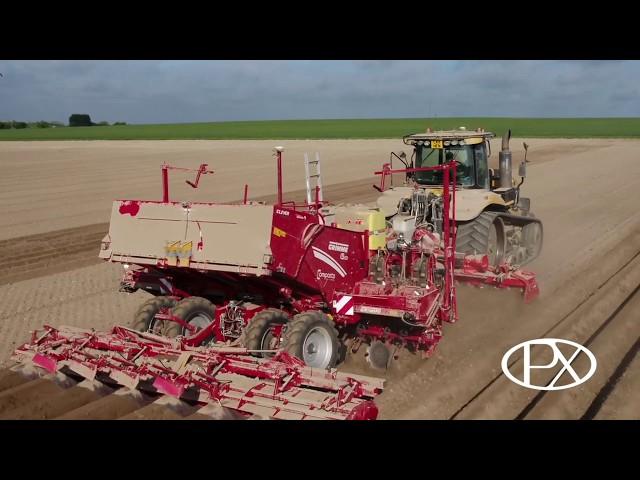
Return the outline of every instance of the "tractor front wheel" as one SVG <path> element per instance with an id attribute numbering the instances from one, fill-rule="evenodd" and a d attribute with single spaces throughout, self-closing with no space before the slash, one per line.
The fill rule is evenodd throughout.
<path id="1" fill-rule="evenodd" d="M 337 331 L 333 323 L 326 314 L 318 311 L 310 311 L 295 316 L 287 326 L 283 342 L 284 350 L 294 356 L 303 360 L 306 365 L 314 368 L 327 369 L 334 367 L 339 362 L 341 347 Z"/>

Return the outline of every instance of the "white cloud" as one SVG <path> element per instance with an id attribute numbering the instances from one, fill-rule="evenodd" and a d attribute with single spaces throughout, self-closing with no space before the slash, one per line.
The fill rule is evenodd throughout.
<path id="1" fill-rule="evenodd" d="M 291 118 L 341 118 L 427 116 L 433 114 L 446 116 L 640 116 L 640 62 L 636 61 L 184 61 L 131 61 L 0 61 L 0 119 L 33 120 L 45 119 L 66 121 L 70 113 L 89 113 L 94 121 L 106 120 L 139 123 Z"/>

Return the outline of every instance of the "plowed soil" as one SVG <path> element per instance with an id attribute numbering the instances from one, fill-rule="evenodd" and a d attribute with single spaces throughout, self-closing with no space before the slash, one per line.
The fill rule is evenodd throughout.
<path id="1" fill-rule="evenodd" d="M 470 418 L 640 418 L 640 390 L 637 353 L 640 330 L 637 289 L 640 284 L 640 214 L 636 212 L 640 199 L 640 142 L 629 140 L 531 140 L 523 195 L 531 198 L 533 211 L 544 222 L 545 242 L 541 256 L 526 268 L 537 272 L 542 294 L 533 304 L 523 305 L 517 293 L 465 287 L 459 289 L 460 321 L 446 327 L 444 338 L 433 357 L 425 360 L 403 353 L 387 372 L 372 371 L 365 363 L 362 349 L 340 368 L 344 370 L 388 377 L 387 388 L 378 401 L 381 418 L 427 419 Z M 303 178 L 302 156 L 305 151 L 321 153 L 326 198 L 339 202 L 367 202 L 375 200 L 373 171 L 389 158 L 389 150 L 407 150 L 399 140 L 366 141 L 228 142 L 11 142 L 0 144 L 0 165 L 7 174 L 0 178 L 0 197 L 4 207 L 0 212 L 0 256 L 4 267 L 0 275 L 0 367 L 9 368 L 12 349 L 29 338 L 29 331 L 48 323 L 107 329 L 115 323 L 127 323 L 147 294 L 138 292 L 130 295 L 116 292 L 122 267 L 97 261 L 100 240 L 107 230 L 111 201 L 115 198 L 159 198 L 161 161 L 194 168 L 205 162 L 217 173 L 204 179 L 196 192 L 183 185 L 184 175 L 172 171 L 172 184 L 177 199 L 229 201 L 239 199 L 245 182 L 249 183 L 250 198 L 269 199 L 275 185 L 274 160 L 270 155 L 272 145 L 285 145 L 285 182 L 290 198 L 302 196 Z M 238 418 L 230 412 L 164 404 L 168 400 L 131 395 L 90 384 L 59 383 L 30 378 L 4 370 L 0 375 L 0 418 Z M 523 341 L 542 337 L 564 338 L 586 345 L 598 359 L 597 373 L 586 383 L 568 390 L 542 393 L 520 387 L 504 377 L 499 363 L 506 350 Z M 516 164 L 523 156 L 520 140 L 511 140 Z M 493 159 L 497 161 L 498 141 L 493 143 Z M 574 363 L 578 369 L 585 359 L 579 356 Z"/>

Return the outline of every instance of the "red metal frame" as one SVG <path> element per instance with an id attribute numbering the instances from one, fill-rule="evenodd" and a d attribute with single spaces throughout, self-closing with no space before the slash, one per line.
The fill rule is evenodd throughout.
<path id="1" fill-rule="evenodd" d="M 193 269 L 169 267 L 161 262 L 154 266 L 137 267 L 126 271 L 122 284 L 122 290 L 144 289 L 158 295 L 166 295 L 179 299 L 191 296 L 207 296 L 207 292 L 218 291 L 223 295 L 217 302 L 216 320 L 207 328 L 196 332 L 182 320 L 175 318 L 168 309 L 157 314 L 160 320 L 176 321 L 185 328 L 187 344 L 194 346 L 213 335 L 217 341 L 233 340 L 224 334 L 221 324 L 230 300 L 248 294 L 262 299 L 261 309 L 269 307 L 281 309 L 290 316 L 309 310 L 323 310 L 331 314 L 339 328 L 359 324 L 362 320 L 376 317 L 383 322 L 389 320 L 398 324 L 405 315 L 410 320 L 409 332 L 399 333 L 397 327 L 379 327 L 372 325 L 361 331 L 362 335 L 400 343 L 413 349 L 430 352 L 441 337 L 441 321 L 454 322 L 457 318 L 455 287 L 452 274 L 455 260 L 455 220 L 445 221 L 443 236 L 443 249 L 437 251 L 428 267 L 429 288 L 421 289 L 408 285 L 394 285 L 389 274 L 386 288 L 369 280 L 369 232 L 356 232 L 325 225 L 317 207 L 321 204 L 316 189 L 316 203 L 312 205 L 297 205 L 293 202 L 283 202 L 274 206 L 272 223 L 274 232 L 286 232 L 284 237 L 272 233 L 271 240 L 272 262 L 269 267 L 273 275 L 258 277 L 231 272 L 213 271 L 203 274 Z M 450 187 L 455 181 L 455 163 L 427 168 L 443 172 L 445 180 L 443 199 L 445 210 L 455 199 L 455 193 Z M 435 286 L 436 255 L 441 259 L 445 273 L 441 290 Z M 346 295 L 353 303 L 354 311 L 345 313 L 334 308 Z M 246 325 L 259 310 L 253 308 L 242 316 Z M 400 258 L 392 254 L 386 261 L 389 267 Z M 343 250 L 338 258 L 331 251 L 332 245 Z M 413 248 L 410 261 L 419 257 L 420 253 Z M 281 152 L 277 152 L 278 159 L 281 164 Z M 302 238 L 307 239 L 305 244 L 299 243 Z"/>
<path id="2" fill-rule="evenodd" d="M 517 288 L 523 290 L 524 303 L 529 303 L 539 296 L 539 289 L 536 278 L 533 272 L 518 269 L 507 263 L 502 264 L 497 267 L 482 266 L 472 259 L 465 258 L 464 268 L 451 268 L 455 280 L 466 282 L 476 286 L 487 285 L 499 288 Z M 385 191 L 386 177 L 397 173 L 412 173 L 424 171 L 433 171 L 436 167 L 420 167 L 401 169 L 391 169 L 391 163 L 384 163 L 382 170 L 373 173 L 381 176 L 380 186 L 373 186 L 381 192 Z M 452 222 L 452 242 L 451 246 L 445 238 L 445 244 L 452 248 L 455 256 L 456 235 L 457 231 L 455 224 L 455 200 L 456 168 L 452 168 L 453 176 L 452 182 L 454 195 L 452 195 L 452 216 L 450 221 L 448 215 L 444 215 L 444 223 Z M 443 196 L 447 195 L 450 188 L 450 179 L 445 174 Z"/>
<path id="3" fill-rule="evenodd" d="M 496 269 L 488 267 L 486 257 L 467 256 L 457 260 L 455 251 L 456 237 L 455 205 L 456 199 L 456 162 L 450 162 L 439 166 L 392 170 L 387 163 L 376 174 L 381 175 L 380 190 L 384 190 L 386 177 L 391 174 L 425 171 L 443 171 L 442 201 L 444 212 L 453 212 L 452 216 L 444 215 L 442 242 L 427 254 L 428 261 L 422 265 L 425 271 L 425 287 L 418 286 L 409 278 L 394 276 L 394 268 L 405 272 L 426 256 L 419 246 L 420 238 L 430 233 L 423 229 L 417 230 L 406 253 L 384 252 L 384 281 L 376 281 L 369 275 L 369 267 L 377 253 L 369 250 L 369 232 L 357 232 L 326 225 L 318 210 L 321 204 L 317 187 L 315 203 L 300 205 L 282 200 L 282 151 L 276 148 L 278 197 L 273 209 L 270 275 L 256 276 L 234 272 L 170 267 L 159 259 L 157 265 L 146 265 L 127 270 L 121 286 L 124 291 L 141 289 L 179 299 L 194 296 L 210 298 L 217 306 L 216 318 L 210 326 L 200 331 L 196 331 L 168 310 L 159 312 L 159 320 L 176 321 L 184 327 L 186 344 L 195 346 L 212 336 L 218 341 L 234 340 L 241 333 L 236 330 L 233 335 L 221 325 L 227 320 L 230 301 L 244 296 L 261 299 L 257 308 L 254 303 L 233 305 L 245 326 L 256 313 L 266 308 L 277 308 L 290 317 L 308 310 L 320 310 L 330 314 L 339 330 L 348 337 L 355 335 L 349 326 L 357 326 L 355 337 L 362 339 L 378 339 L 430 354 L 442 336 L 442 322 L 455 322 L 457 318 L 455 280 L 504 288 L 522 288 L 525 294 L 525 301 L 529 301 L 538 294 L 535 276 L 529 272 L 518 271 L 505 264 Z M 247 202 L 247 185 L 241 208 L 252 208 Z M 197 172 L 208 173 L 204 164 Z M 209 292 L 218 292 L 216 299 L 210 296 Z M 164 165 L 163 172 L 172 167 Z"/>
<path id="4" fill-rule="evenodd" d="M 143 264 L 127 259 L 134 266 L 126 270 L 120 289 L 128 293 L 140 289 L 180 300 L 194 295 L 208 298 L 217 306 L 214 322 L 198 331 L 166 308 L 156 314 L 158 320 L 178 322 L 187 334 L 170 339 L 117 326 L 108 334 L 68 327 L 55 328 L 45 325 L 45 332 L 34 332 L 31 341 L 16 350 L 13 359 L 42 368 L 52 373 L 71 371 L 73 375 L 149 392 L 165 394 L 206 404 L 217 404 L 249 414 L 259 414 L 277 418 L 376 419 L 377 409 L 371 399 L 382 391 L 381 379 L 309 368 L 283 351 L 275 351 L 272 359 L 255 358 L 250 354 L 265 353 L 226 345 L 201 346 L 211 337 L 220 343 L 236 339 L 256 314 L 267 308 L 276 308 L 289 317 L 310 310 L 322 311 L 331 316 L 345 343 L 377 340 L 430 355 L 442 337 L 442 322 L 456 322 L 457 314 L 455 279 L 482 285 L 523 288 L 527 302 L 539 293 L 534 275 L 505 265 L 491 269 L 485 256 L 456 256 L 456 223 L 455 218 L 456 162 L 436 166 L 398 170 L 383 165 L 380 191 L 384 189 L 387 174 L 426 171 L 443 171 L 442 211 L 453 212 L 452 218 L 445 214 L 441 241 L 429 231 L 420 227 L 403 245 L 371 252 L 368 231 L 358 232 L 327 225 L 318 208 L 322 205 L 317 187 L 314 205 L 300 205 L 282 200 L 282 151 L 276 149 L 278 196 L 272 211 L 270 254 L 260 277 L 238 271 L 204 270 L 201 263 L 173 267 L 162 257 Z M 162 165 L 163 201 L 150 203 L 176 204 L 169 201 L 168 169 L 193 170 Z M 134 216 L 146 201 L 122 201 L 118 214 Z M 197 171 L 195 182 L 186 182 L 196 189 L 201 175 L 211 173 L 203 163 Z M 245 185 L 243 202 L 236 208 L 252 208 Z M 383 260 L 382 278 L 371 267 Z M 278 327 L 273 336 L 280 337 L 286 325 Z M 124 256 L 108 259 L 124 263 Z M 200 203 L 215 209 L 216 203 Z M 432 244 L 422 242 L 428 234 Z"/>
<path id="5" fill-rule="evenodd" d="M 201 175 L 206 174 L 213 174 L 214 170 L 207 170 L 208 164 L 201 164 L 198 169 L 192 169 L 172 166 L 165 163 L 162 166 L 162 186 L 163 198 L 162 203 L 170 203 L 169 194 L 169 178 L 168 171 L 172 170 L 189 171 L 196 172 L 196 177 L 194 182 L 187 180 L 184 181 L 195 189 L 198 187 Z"/>
<path id="6" fill-rule="evenodd" d="M 375 420 L 379 411 L 372 399 L 382 392 L 384 380 L 376 378 L 314 369 L 304 366 L 303 362 L 283 352 L 277 353 L 272 359 L 261 359 L 251 356 L 252 351 L 243 348 L 225 347 L 196 348 L 180 341 L 134 331 L 125 327 L 116 326 L 109 332 L 99 332 L 71 327 L 54 328 L 45 324 L 44 331 L 33 331 L 31 341 L 14 350 L 13 360 L 43 369 L 50 373 L 61 373 L 152 394 L 164 394 L 203 405 L 212 404 L 236 410 L 244 414 L 255 414 L 277 419 L 340 419 Z"/>
<path id="7" fill-rule="evenodd" d="M 138 288 L 179 299 L 194 296 L 208 297 L 208 292 L 215 291 L 221 295 L 215 299 L 209 297 L 218 306 L 215 321 L 203 330 L 195 331 L 183 321 L 172 316 L 168 309 L 159 313 L 158 319 L 176 321 L 184 327 L 186 344 L 196 346 L 212 336 L 219 342 L 233 340 L 240 335 L 238 330 L 230 338 L 221 324 L 227 317 L 230 301 L 245 296 L 261 299 L 259 308 L 234 305 L 235 311 L 241 312 L 244 326 L 263 308 L 278 308 L 291 317 L 308 310 L 320 310 L 331 314 L 337 327 L 348 337 L 355 334 L 347 327 L 358 326 L 355 333 L 356 338 L 372 340 L 378 339 L 430 354 L 442 336 L 442 322 L 456 322 L 457 316 L 455 280 L 504 288 L 523 288 L 527 302 L 539 293 L 532 273 L 512 270 L 507 264 L 495 269 L 488 268 L 486 257 L 465 257 L 456 265 L 456 224 L 455 220 L 456 162 L 430 167 L 394 170 L 386 163 L 378 174 L 382 175 L 380 190 L 384 190 L 386 175 L 422 171 L 443 171 L 443 211 L 455 213 L 452 218 L 445 214 L 442 241 L 429 256 L 425 267 L 426 287 L 419 287 L 404 278 L 394 278 L 393 271 L 397 266 L 406 272 L 425 255 L 417 243 L 428 231 L 417 230 L 406 256 L 391 252 L 384 257 L 384 281 L 378 284 L 369 276 L 369 265 L 376 253 L 369 250 L 369 232 L 355 232 L 326 225 L 318 210 L 321 204 L 317 187 L 315 203 L 300 205 L 282 200 L 282 152 L 276 149 L 278 193 L 278 200 L 273 209 L 271 244 L 272 260 L 268 268 L 273 274 L 259 277 L 240 273 L 214 270 L 203 273 L 195 269 L 170 267 L 161 261 L 155 266 L 148 265 L 128 270 L 123 280 L 122 289 L 129 292 Z M 246 196 L 239 207 L 252 208 L 247 203 Z M 441 269 L 441 280 L 437 281 L 436 269 Z M 331 248 L 341 249 L 339 256 Z"/>

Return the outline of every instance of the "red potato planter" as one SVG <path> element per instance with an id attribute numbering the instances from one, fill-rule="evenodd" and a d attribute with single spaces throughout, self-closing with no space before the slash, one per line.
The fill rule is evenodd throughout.
<path id="1" fill-rule="evenodd" d="M 374 367 L 385 368 L 397 347 L 430 355 L 442 336 L 442 324 L 457 320 L 454 279 L 503 287 L 523 288 L 527 302 L 538 294 L 534 276 L 505 264 L 490 268 L 484 256 L 466 256 L 455 253 L 455 219 L 445 214 L 440 233 L 428 227 L 417 228 L 407 240 L 389 228 L 373 232 L 366 229 L 380 219 L 379 211 L 365 207 L 339 208 L 322 201 L 317 189 L 315 202 L 300 205 L 282 201 L 281 172 L 282 149 L 277 149 L 279 200 L 274 206 L 247 201 L 246 193 L 242 204 L 192 203 L 169 201 L 168 166 L 163 166 L 163 201 L 122 200 L 114 202 L 109 233 L 102 242 L 101 259 L 124 263 L 127 270 L 121 284 L 121 291 L 145 290 L 156 297 L 142 306 L 133 323 L 134 328 L 172 337 L 183 336 L 191 346 L 229 341 L 250 348 L 265 358 L 281 348 L 313 368 L 333 368 L 343 359 L 348 347 L 355 351 L 362 342 L 370 345 L 369 359 Z M 442 212 L 455 211 L 455 162 L 418 170 L 435 170 L 443 172 L 442 194 L 435 204 Z M 381 184 L 393 172 L 384 166 Z M 212 173 L 202 164 L 195 183 L 202 174 Z"/>
<path id="2" fill-rule="evenodd" d="M 431 197 L 430 206 L 443 228 L 419 224 L 408 236 L 387 226 L 380 210 L 366 207 L 336 207 L 324 202 L 317 186 L 315 200 L 301 205 L 282 201 L 281 148 L 275 148 L 278 164 L 278 201 L 274 206 L 247 201 L 247 185 L 241 204 L 172 202 L 169 195 L 168 164 L 162 167 L 163 201 L 119 200 L 113 203 L 109 233 L 102 242 L 99 258 L 124 264 L 125 272 L 119 289 L 124 292 L 143 290 L 153 295 L 137 311 L 130 327 L 116 326 L 109 332 L 46 326 L 15 351 L 12 359 L 44 370 L 156 395 L 169 395 L 185 401 L 231 408 L 243 414 L 286 419 L 375 419 L 379 413 L 373 400 L 382 390 L 384 380 L 337 371 L 334 367 L 363 343 L 368 345 L 368 361 L 375 368 L 386 369 L 398 347 L 429 356 L 443 336 L 443 323 L 457 321 L 455 280 L 522 289 L 527 302 L 538 294 L 535 276 L 505 263 L 490 267 L 486 256 L 456 254 L 456 217 L 442 212 L 455 212 L 456 163 L 412 170 L 438 170 L 444 179 L 440 196 Z M 213 173 L 202 164 L 192 185 L 196 189 L 201 175 Z M 381 184 L 394 171 L 384 165 Z"/>

